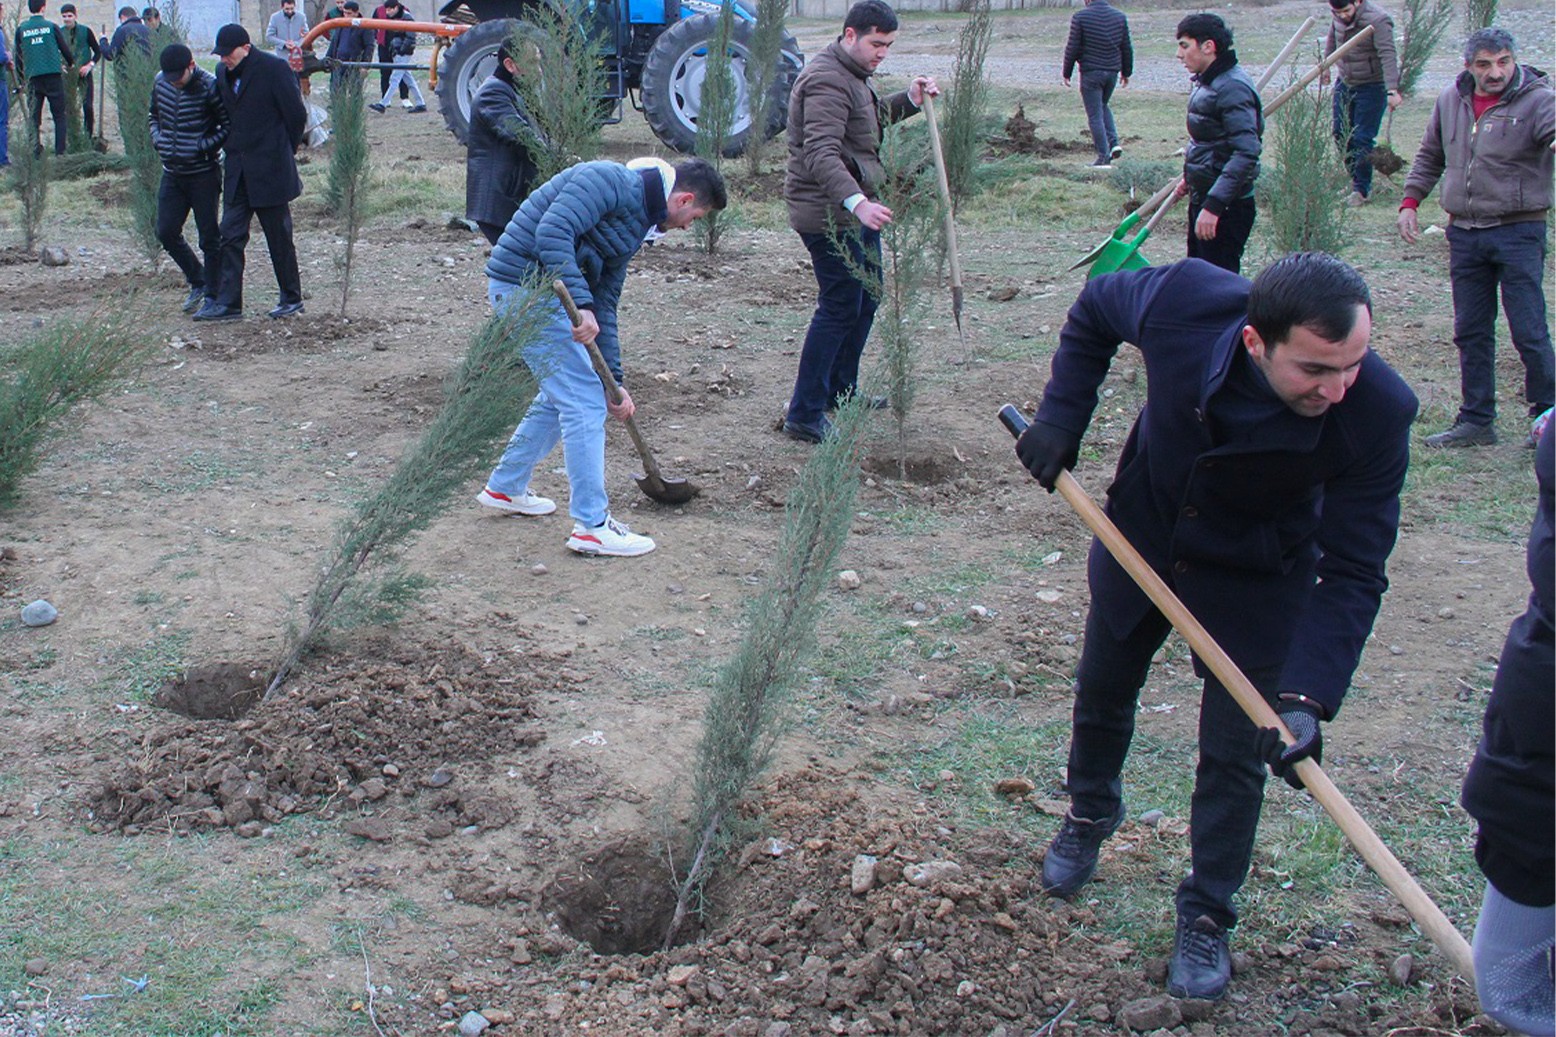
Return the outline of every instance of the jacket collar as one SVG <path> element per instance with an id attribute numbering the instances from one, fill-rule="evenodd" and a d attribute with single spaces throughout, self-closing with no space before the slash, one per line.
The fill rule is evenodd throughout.
<path id="1" fill-rule="evenodd" d="M 1513 78 L 1496 103 L 1500 104 L 1511 99 L 1544 79 L 1546 75 L 1540 70 L 1530 65 L 1518 64 L 1515 68 Z M 1461 97 L 1467 101 L 1472 97 L 1474 86 L 1473 77 L 1467 69 L 1460 73 L 1455 82 L 1457 90 Z"/>
<path id="2" fill-rule="evenodd" d="M 861 80 L 868 80 L 872 73 L 861 66 L 851 57 L 843 46 L 840 39 L 827 46 L 827 52 L 833 56 L 843 68 Z"/>
<path id="3" fill-rule="evenodd" d="M 1196 77 L 1199 84 L 1208 87 L 1213 80 L 1236 65 L 1238 60 L 1235 50 L 1230 49 L 1224 54 L 1219 54 L 1213 63 Z"/>
<path id="4" fill-rule="evenodd" d="M 1308 452 L 1315 447 L 1323 430 L 1328 412 L 1316 418 L 1305 417 L 1283 405 L 1274 415 L 1265 419 L 1259 426 L 1256 434 L 1243 440 L 1214 447 L 1208 453 L 1225 454 L 1280 451 Z M 1237 352 L 1243 349 L 1242 332 L 1248 321 L 1244 318 L 1236 322 L 1218 337 L 1212 348 L 1212 364 L 1203 383 L 1197 413 L 1202 417 L 1210 413 L 1210 398 L 1224 388 Z"/>
<path id="5" fill-rule="evenodd" d="M 644 200 L 645 214 L 652 226 L 656 227 L 664 221 L 668 215 L 665 181 L 657 168 L 645 168 L 637 170 L 642 180 L 644 191 Z"/>

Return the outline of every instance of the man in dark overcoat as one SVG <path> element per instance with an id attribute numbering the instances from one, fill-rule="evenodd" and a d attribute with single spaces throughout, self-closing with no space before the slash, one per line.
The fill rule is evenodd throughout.
<path id="1" fill-rule="evenodd" d="M 1137 344 L 1148 376 L 1147 401 L 1122 451 L 1105 510 L 1271 704 L 1296 738 L 1290 747 L 1254 726 L 1224 687 L 1194 659 L 1204 683 L 1199 720 L 1199 759 L 1191 808 L 1192 873 L 1177 888 L 1177 933 L 1168 976 L 1168 992 L 1180 997 L 1220 998 L 1230 978 L 1229 931 L 1237 921 L 1233 899 L 1248 871 L 1263 795 L 1264 763 L 1295 784 L 1294 762 L 1321 754 L 1320 723 L 1336 716 L 1387 587 L 1385 563 L 1395 543 L 1416 398 L 1400 377 L 1370 349 L 1371 315 L 1368 287 L 1353 269 L 1329 255 L 1301 253 L 1283 257 L 1250 282 L 1199 259 L 1100 277 L 1089 283 L 1069 313 L 1036 418 L 1017 444 L 1022 463 L 1051 491 L 1062 471 L 1073 466 L 1111 361 L 1122 341 Z M 1043 885 L 1051 894 L 1070 896 L 1094 875 L 1100 845 L 1126 817 L 1120 778 L 1147 669 L 1169 631 L 1169 623 L 1100 543 L 1093 542 L 1087 565 L 1092 601 L 1076 678 L 1068 783 L 1072 804 L 1043 861 Z"/>
<path id="2" fill-rule="evenodd" d="M 535 153 L 545 142 L 516 88 L 520 71 L 509 42 L 498 49 L 498 66 L 472 97 L 467 142 L 466 183 L 466 218 L 476 223 L 491 245 L 496 245 L 507 224 L 527 196 L 538 172 Z M 538 58 L 531 47 L 529 67 L 537 67 Z"/>
<path id="3" fill-rule="evenodd" d="M 215 52 L 222 59 L 216 71 L 217 89 L 230 117 L 230 132 L 225 144 L 224 210 L 221 222 L 221 265 L 217 297 L 195 313 L 195 320 L 213 321 L 241 319 L 244 255 L 253 216 L 259 217 L 279 289 L 278 304 L 268 312 L 273 319 L 303 313 L 303 300 L 289 204 L 303 189 L 294 156 L 306 129 L 307 115 L 295 74 L 285 60 L 254 49 L 243 26 L 231 23 L 218 30 Z"/>

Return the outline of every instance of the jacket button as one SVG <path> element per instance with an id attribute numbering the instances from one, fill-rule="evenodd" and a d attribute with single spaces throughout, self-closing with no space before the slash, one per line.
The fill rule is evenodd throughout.
<path id="1" fill-rule="evenodd" d="M 1190 518 L 1198 517 L 1198 509 L 1191 505 L 1183 508 L 1181 513 L 1183 517 Z"/>
<path id="2" fill-rule="evenodd" d="M 1189 566 L 1187 562 L 1180 560 L 1174 564 L 1174 572 L 1183 573 L 1188 571 Z"/>

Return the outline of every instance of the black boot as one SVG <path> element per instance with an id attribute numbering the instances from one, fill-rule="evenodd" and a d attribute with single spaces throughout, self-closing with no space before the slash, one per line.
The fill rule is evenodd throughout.
<path id="1" fill-rule="evenodd" d="M 1218 1000 L 1224 996 L 1231 974 L 1228 932 L 1205 914 L 1192 919 L 1180 914 L 1178 918 L 1176 937 L 1168 974 L 1168 993 L 1174 997 Z"/>
<path id="2" fill-rule="evenodd" d="M 1076 818 L 1072 812 L 1067 812 L 1059 831 L 1049 845 L 1042 863 L 1042 882 L 1045 892 L 1064 898 L 1071 896 L 1092 877 L 1096 869 L 1101 843 L 1116 831 L 1124 819 L 1126 809 L 1122 800 L 1111 817 L 1095 821 Z"/>

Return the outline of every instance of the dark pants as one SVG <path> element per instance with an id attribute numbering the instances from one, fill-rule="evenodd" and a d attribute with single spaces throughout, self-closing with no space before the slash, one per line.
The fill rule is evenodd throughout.
<path id="1" fill-rule="evenodd" d="M 1494 353 L 1498 287 L 1512 342 L 1523 363 L 1525 374 L 1525 398 L 1532 417 L 1553 405 L 1553 349 L 1547 322 L 1543 277 L 1547 247 L 1547 230 L 1543 219 L 1480 229 L 1462 228 L 1450 223 L 1447 233 L 1454 314 L 1454 340 L 1460 360 L 1462 401 L 1457 420 L 1489 426 L 1495 419 L 1495 376 Z"/>
<path id="2" fill-rule="evenodd" d="M 388 44 L 378 44 L 376 50 L 377 62 L 385 64 L 392 63 L 394 57 L 390 50 Z M 393 74 L 393 70 L 389 68 L 380 68 L 379 72 L 380 78 L 380 96 L 388 92 L 390 79 Z M 403 99 L 409 98 L 409 89 L 406 83 L 402 81 L 399 85 L 399 96 Z"/>
<path id="3" fill-rule="evenodd" d="M 1256 213 L 1255 199 L 1251 197 L 1237 200 L 1230 204 L 1220 216 L 1216 236 L 1208 241 L 1202 241 L 1195 235 L 1195 225 L 1204 202 L 1191 193 L 1188 212 L 1187 257 L 1199 258 L 1234 273 L 1240 273 L 1241 259 L 1253 225 Z"/>
<path id="4" fill-rule="evenodd" d="M 8 72 L 0 75 L 0 168 L 9 165 L 8 149 L 9 143 L 10 88 L 6 78 Z"/>
<path id="5" fill-rule="evenodd" d="M 1333 97 L 1333 136 L 1345 159 L 1345 164 L 1351 176 L 1353 190 L 1370 197 L 1373 173 L 1370 157 L 1387 107 L 1387 89 L 1383 82 L 1367 83 L 1350 86 L 1342 81 L 1337 84 Z"/>
<path id="6" fill-rule="evenodd" d="M 248 202 L 245 184 L 240 180 L 234 197 L 227 202 L 220 224 L 221 256 L 217 303 L 224 307 L 241 309 L 246 246 L 249 240 L 252 218 L 257 215 L 266 240 L 279 290 L 279 303 L 285 305 L 302 301 L 300 277 L 292 233 L 292 221 L 288 204 L 252 208 Z"/>
<path id="7" fill-rule="evenodd" d="M 1115 71 L 1103 71 L 1091 72 L 1083 69 L 1081 74 L 1080 91 L 1090 131 L 1099 161 L 1110 160 L 1112 150 L 1118 143 L 1118 136 L 1112 113 L 1108 106 L 1118 81 L 1119 73 Z"/>
<path id="8" fill-rule="evenodd" d="M 1265 769 L 1256 749 L 1256 728 L 1216 678 L 1205 678 L 1198 723 L 1200 753 L 1191 803 L 1190 830 L 1192 872 L 1178 886 L 1176 900 L 1179 913 L 1191 918 L 1207 915 L 1226 928 L 1236 924 L 1234 898 L 1248 871 L 1262 803 Z M 1122 799 L 1121 770 L 1131 742 L 1139 695 L 1151 660 L 1171 628 L 1165 617 L 1153 609 L 1125 639 L 1115 638 L 1095 601 L 1087 620 L 1083 650 L 1077 673 L 1068 779 L 1074 816 L 1094 820 L 1112 816 Z M 1250 670 L 1245 674 L 1263 692 L 1278 680 L 1278 670 Z"/>
<path id="9" fill-rule="evenodd" d="M 95 126 L 95 118 L 93 80 L 95 73 L 88 73 L 84 76 L 79 76 L 77 80 L 79 95 L 82 104 L 84 132 L 88 138 L 93 137 Z"/>
<path id="10" fill-rule="evenodd" d="M 505 229 L 505 225 L 501 225 L 480 221 L 476 221 L 479 229 L 491 245 L 495 246 L 500 238 Z"/>
<path id="11" fill-rule="evenodd" d="M 796 424 L 816 425 L 839 398 L 849 396 L 857 387 L 859 362 L 877 310 L 877 299 L 860 275 L 873 279 L 878 292 L 882 272 L 880 233 L 862 227 L 842 233 L 838 242 L 823 233 L 800 233 L 811 256 L 818 287 L 818 302 L 805 337 L 796 381 L 786 417 Z M 846 253 L 838 251 L 839 242 L 846 248 Z"/>
<path id="12" fill-rule="evenodd" d="M 220 267 L 220 227 L 218 221 L 218 201 L 221 185 L 219 168 L 202 173 L 180 174 L 164 171 L 159 190 L 156 230 L 158 240 L 183 273 L 190 287 L 204 287 L 207 298 L 215 298 Z M 183 229 L 191 211 L 194 215 L 203 263 L 196 258 L 183 236 Z"/>
<path id="13" fill-rule="evenodd" d="M 29 81 L 32 103 L 32 123 L 37 146 L 41 151 L 41 124 L 43 104 L 46 100 L 53 121 L 55 154 L 64 155 L 68 144 L 68 128 L 64 89 L 62 75 L 58 73 L 48 73 L 32 77 Z"/>

